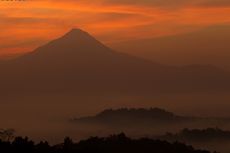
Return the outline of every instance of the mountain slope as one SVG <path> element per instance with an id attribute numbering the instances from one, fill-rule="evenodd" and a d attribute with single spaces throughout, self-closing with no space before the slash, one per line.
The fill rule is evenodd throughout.
<path id="1" fill-rule="evenodd" d="M 134 94 L 136 93 L 143 94 L 155 92 L 174 92 L 197 91 L 220 91 L 229 89 L 229 74 L 211 66 L 203 66 L 197 65 L 182 67 L 173 67 L 157 64 L 147 60 L 142 59 L 132 56 L 116 52 L 105 46 L 87 33 L 78 29 L 73 29 L 62 37 L 55 40 L 37 49 L 33 52 L 19 58 L 6 62 L 0 66 L 1 84 L 0 90 L 3 94 L 8 93 L 33 92 L 37 93 L 58 92 L 76 92 L 91 93 L 118 92 L 126 92 Z"/>
<path id="2" fill-rule="evenodd" d="M 230 26 L 215 26 L 207 28 L 197 31 L 183 34 L 147 39 L 131 41 L 118 43 L 114 44 L 110 44 L 111 47 L 117 50 L 138 56 L 155 61 L 159 61 L 166 64 L 186 65 L 191 64 L 209 64 L 214 65 L 228 69 L 230 68 L 230 64 L 229 60 L 230 56 L 229 52 L 230 48 L 229 39 L 230 41 Z"/>

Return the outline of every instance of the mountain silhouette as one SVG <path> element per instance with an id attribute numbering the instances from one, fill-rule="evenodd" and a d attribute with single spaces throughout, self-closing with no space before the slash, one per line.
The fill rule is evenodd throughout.
<path id="1" fill-rule="evenodd" d="M 3 96 L 16 93 L 24 93 L 28 92 L 33 93 L 46 93 L 50 92 L 54 93 L 69 92 L 75 93 L 80 92 L 87 94 L 92 93 L 99 93 L 103 94 L 108 93 L 121 92 L 145 94 L 155 92 L 168 92 L 193 91 L 228 90 L 229 86 L 230 78 L 228 73 L 217 68 L 210 66 L 194 65 L 182 67 L 175 67 L 163 65 L 126 54 L 117 52 L 109 48 L 101 43 L 89 34 L 79 29 L 73 29 L 65 35 L 42 46 L 36 49 L 31 53 L 25 55 L 13 60 L 2 62 L 0 66 L 1 84 L 0 90 Z"/>

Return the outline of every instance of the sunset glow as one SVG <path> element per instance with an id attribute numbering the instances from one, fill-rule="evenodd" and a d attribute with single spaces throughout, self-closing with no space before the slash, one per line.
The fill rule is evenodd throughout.
<path id="1" fill-rule="evenodd" d="M 226 25 L 230 24 L 230 6 L 224 0 L 215 2 L 212 0 L 203 0 L 202 3 L 195 3 L 198 1 L 188 2 L 176 1 L 174 6 L 167 6 L 167 4 L 146 1 L 135 3 L 129 3 L 129 1 L 120 1 L 115 2 L 111 0 L 100 0 L 96 1 L 81 0 L 77 1 L 71 0 L 65 1 L 43 0 L 29 0 L 20 2 L 0 1 L 0 39 L 2 40 L 0 44 L 0 55 L 2 56 L 31 51 L 38 46 L 43 44 L 54 38 L 63 34 L 73 28 L 78 28 L 83 29 L 91 33 L 100 40 L 106 43 L 114 42 L 139 38 L 145 38 L 158 37 L 164 35 L 169 35 L 177 33 L 192 31 L 209 26 L 220 25 Z"/>

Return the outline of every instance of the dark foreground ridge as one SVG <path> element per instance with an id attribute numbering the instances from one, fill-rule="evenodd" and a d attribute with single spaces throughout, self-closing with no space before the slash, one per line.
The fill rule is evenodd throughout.
<path id="1" fill-rule="evenodd" d="M 169 143 L 165 141 L 155 140 L 146 138 L 138 139 L 131 139 L 125 136 L 125 134 L 121 134 L 117 135 L 113 135 L 105 138 L 93 137 L 86 140 L 83 140 L 75 144 L 70 138 L 65 138 L 64 143 L 51 146 L 46 142 L 41 142 L 37 144 L 27 138 L 17 137 L 11 142 L 7 141 L 7 142 L 0 140 L 0 152 L 3 153 L 155 153 L 153 152 L 160 153 L 210 153 L 209 151 L 201 150 L 196 150 L 191 146 L 187 146 L 184 144 L 176 142 L 174 143 Z"/>

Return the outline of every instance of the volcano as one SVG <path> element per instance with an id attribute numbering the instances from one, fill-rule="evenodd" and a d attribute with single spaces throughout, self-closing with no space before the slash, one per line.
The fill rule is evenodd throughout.
<path id="1" fill-rule="evenodd" d="M 36 49 L 32 52 L 13 60 L 9 60 L 1 63 L 0 68 L 1 82 L 0 90 L 3 95 L 11 95 L 15 93 L 24 93 L 28 92 L 39 93 L 39 94 L 52 92 L 53 93 L 69 92 L 76 93 L 76 92 L 91 93 L 121 92 L 150 94 L 154 92 L 169 92 L 212 91 L 229 90 L 230 78 L 228 73 L 212 66 L 193 65 L 180 67 L 167 66 L 126 54 L 117 52 L 109 48 L 97 40 L 86 32 L 79 29 L 73 29 L 65 35 L 42 46 Z"/>

